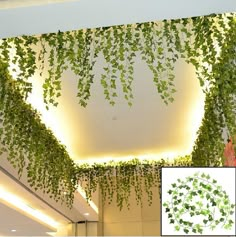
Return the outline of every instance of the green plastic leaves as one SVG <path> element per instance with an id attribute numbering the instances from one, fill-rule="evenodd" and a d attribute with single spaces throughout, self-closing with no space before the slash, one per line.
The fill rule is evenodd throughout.
<path id="1" fill-rule="evenodd" d="M 170 224 L 175 224 L 174 231 L 182 231 L 187 234 L 196 233 L 203 234 L 205 228 L 209 228 L 213 231 L 219 225 L 223 228 L 228 230 L 232 229 L 234 223 L 232 219 L 235 211 L 235 205 L 230 203 L 229 197 L 220 185 L 218 185 L 216 180 L 211 178 L 209 174 L 198 172 L 193 175 L 182 180 L 178 179 L 176 183 L 171 183 L 172 189 L 168 190 L 169 201 L 163 203 Z"/>

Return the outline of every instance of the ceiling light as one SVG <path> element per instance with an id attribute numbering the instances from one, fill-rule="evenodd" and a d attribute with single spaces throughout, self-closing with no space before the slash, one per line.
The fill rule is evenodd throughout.
<path id="1" fill-rule="evenodd" d="M 85 216 L 89 216 L 89 213 L 84 213 Z"/>
<path id="2" fill-rule="evenodd" d="M 55 221 L 55 220 L 48 216 L 43 213 L 42 212 L 32 208 L 28 205 L 22 200 L 18 197 L 8 192 L 0 186 L 0 202 L 1 200 L 3 201 L 7 204 L 11 205 L 10 206 L 20 210 L 34 218 L 52 227 L 57 229 L 59 225 L 59 223 Z M 10 231 L 14 232 L 17 230 L 12 230 Z"/>

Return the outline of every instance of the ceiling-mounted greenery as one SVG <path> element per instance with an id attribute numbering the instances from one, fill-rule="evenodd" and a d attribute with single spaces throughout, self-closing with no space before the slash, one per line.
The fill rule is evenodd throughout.
<path id="1" fill-rule="evenodd" d="M 72 204 L 77 181 L 75 164 L 70 158 L 64 146 L 60 144 L 49 129 L 42 123 L 38 112 L 31 107 L 31 105 L 25 103 L 18 87 L 15 81 L 13 81 L 7 70 L 7 65 L 0 61 L 0 147 L 0 155 L 5 154 L 10 163 L 18 170 L 19 177 L 26 171 L 28 182 L 36 191 L 39 189 L 48 194 L 57 201 L 65 202 L 69 206 Z"/>
<path id="2" fill-rule="evenodd" d="M 126 162 L 124 161 L 117 162 L 113 161 L 107 163 L 101 164 L 92 164 L 94 165 L 84 164 L 77 167 L 77 172 L 79 183 L 84 189 L 86 193 L 87 199 L 90 199 L 95 191 L 100 190 L 103 202 L 108 201 L 109 204 L 115 199 L 117 206 L 121 209 L 125 204 L 129 208 L 130 204 L 129 200 L 131 192 L 134 191 L 137 204 L 142 204 L 142 199 L 143 195 L 147 196 L 149 205 L 151 205 L 153 200 L 152 199 L 153 194 L 151 189 L 154 187 L 159 187 L 159 191 L 160 193 L 161 175 L 161 168 L 165 166 L 192 166 L 191 156 L 186 156 L 177 158 L 172 161 L 162 159 L 157 161 L 146 160 L 142 161 L 135 159 Z"/>
<path id="3" fill-rule="evenodd" d="M 133 97 L 132 86 L 134 67 L 134 59 L 137 54 L 141 54 L 142 58 L 153 73 L 153 80 L 156 86 L 158 92 L 166 104 L 174 100 L 173 95 L 176 90 L 174 84 L 174 73 L 173 75 L 174 64 L 178 58 L 185 58 L 188 62 L 193 63 L 197 70 L 202 86 L 206 80 L 214 84 L 214 77 L 209 71 L 209 66 L 218 61 L 219 52 L 217 47 L 221 48 L 225 40 L 225 34 L 234 18 L 235 14 L 221 14 L 217 15 L 213 14 L 209 16 L 172 20 L 117 26 L 99 28 L 57 33 L 46 34 L 39 36 L 27 36 L 5 39 L 0 43 L 0 49 L 2 60 L 10 66 L 12 64 L 16 66 L 15 70 L 20 69 L 17 79 L 23 87 L 26 94 L 30 91 L 31 85 L 28 80 L 35 72 L 38 68 L 42 72 L 46 67 L 44 85 L 44 99 L 46 104 L 52 104 L 57 105 L 57 99 L 61 94 L 61 76 L 63 72 L 69 68 L 78 76 L 78 92 L 79 102 L 82 106 L 86 106 L 90 95 L 90 90 L 94 79 L 93 68 L 99 54 L 102 54 L 105 60 L 104 72 L 101 76 L 101 83 L 104 89 L 105 98 L 113 105 L 118 94 L 116 89 L 117 83 L 121 83 L 124 95 L 131 106 Z"/>
<path id="4" fill-rule="evenodd" d="M 167 104 L 174 101 L 175 88 L 173 71 L 175 62 L 181 57 L 195 66 L 198 78 L 206 94 L 205 113 L 192 154 L 193 165 L 222 165 L 223 142 L 223 129 L 232 135 L 236 132 L 236 77 L 235 67 L 236 57 L 236 19 L 235 14 L 231 13 L 190 18 L 101 28 L 46 34 L 39 36 L 25 36 L 0 40 L 0 86 L 0 113 L 2 126 L 0 131 L 1 151 L 7 154 L 9 160 L 19 171 L 20 175 L 26 166 L 29 184 L 36 189 L 42 189 L 57 200 L 64 200 L 69 206 L 73 201 L 73 195 L 76 188 L 77 180 L 85 181 L 85 189 L 89 199 L 94 190 L 99 186 L 103 193 L 103 197 L 111 201 L 114 197 L 114 187 L 117 192 L 117 205 L 121 207 L 127 203 L 131 188 L 134 186 L 138 204 L 141 199 L 141 191 L 138 183 L 143 175 L 143 180 L 150 202 L 152 195 L 149 187 L 159 185 L 158 177 L 159 173 L 153 174 L 153 170 L 159 169 L 160 163 L 141 163 L 136 160 L 129 162 L 89 166 L 76 166 L 67 153 L 65 149 L 41 122 L 38 113 L 23 101 L 31 91 L 32 85 L 28 80 L 38 69 L 45 78 L 43 86 L 44 92 L 44 99 L 46 106 L 50 104 L 57 105 L 57 99 L 61 94 L 61 77 L 64 70 L 71 69 L 78 77 L 78 94 L 80 106 L 86 106 L 90 97 L 90 90 L 94 79 L 93 68 L 99 55 L 103 55 L 105 62 L 104 71 L 101 77 L 101 84 L 104 89 L 104 95 L 111 105 L 115 105 L 115 99 L 118 95 L 116 88 L 120 82 L 126 100 L 131 106 L 133 97 L 132 86 L 135 56 L 140 55 L 153 74 L 153 81 L 162 100 Z M 16 80 L 12 81 L 6 69 L 10 69 L 17 74 Z M 113 188 L 113 182 L 117 182 Z"/>
<path id="5" fill-rule="evenodd" d="M 129 208 L 129 197 L 132 190 L 135 190 L 137 204 L 142 203 L 142 197 L 143 193 L 147 194 L 149 204 L 152 204 L 152 187 L 160 187 L 161 171 L 161 167 L 166 166 L 191 166 L 192 164 L 190 156 L 181 157 L 172 161 L 165 160 L 155 161 L 140 161 L 136 159 L 126 162 L 116 162 L 112 161 L 107 163 L 90 165 L 86 164 L 80 165 L 76 165 L 70 158 L 64 146 L 59 143 L 49 129 L 42 123 L 38 113 L 29 105 L 24 102 L 23 97 L 16 83 L 9 75 L 6 64 L 0 62 L 0 121 L 3 125 L 0 129 L 0 155 L 5 154 L 10 163 L 18 170 L 19 177 L 24 171 L 27 175 L 28 181 L 31 187 L 36 191 L 39 189 L 48 194 L 57 201 L 65 202 L 70 208 L 72 204 L 78 183 L 84 188 L 88 201 L 92 196 L 93 192 L 99 189 L 101 190 L 103 201 L 113 201 L 115 194 L 118 207 L 122 208 L 125 203 Z"/>

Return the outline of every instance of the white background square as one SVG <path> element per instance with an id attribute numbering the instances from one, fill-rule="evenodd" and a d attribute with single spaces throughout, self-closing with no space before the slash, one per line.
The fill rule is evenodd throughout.
<path id="1" fill-rule="evenodd" d="M 235 168 L 227 168 L 221 167 L 215 168 L 192 168 L 172 167 L 174 168 L 168 167 L 162 169 L 162 202 L 161 231 L 161 235 L 170 235 L 174 236 L 187 235 L 186 233 L 182 230 L 183 231 L 175 231 L 175 225 L 169 223 L 168 215 L 165 211 L 165 207 L 163 207 L 163 203 L 171 200 L 171 195 L 168 194 L 168 190 L 173 189 L 170 184 L 177 183 L 177 179 L 185 180 L 189 176 L 193 176 L 197 172 L 208 174 L 211 178 L 216 180 L 218 185 L 222 186 L 222 188 L 226 193 L 229 197 L 230 202 L 235 205 Z M 234 237 L 236 232 L 235 229 L 235 225 L 236 220 L 235 215 L 235 211 L 231 218 L 234 222 L 233 226 L 231 230 L 226 230 L 219 226 L 212 230 L 209 228 L 205 228 L 202 235 L 229 235 L 227 236 L 233 235 Z M 196 233 L 190 233 L 188 235 L 198 235 L 202 234 Z"/>

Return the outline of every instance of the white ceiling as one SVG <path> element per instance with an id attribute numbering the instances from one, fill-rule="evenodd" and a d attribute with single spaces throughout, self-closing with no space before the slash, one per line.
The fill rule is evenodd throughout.
<path id="1" fill-rule="evenodd" d="M 177 90 L 174 103 L 166 106 L 160 98 L 153 82 L 151 73 L 145 64 L 138 57 L 135 63 L 135 69 L 133 89 L 134 93 L 134 99 L 131 109 L 123 98 L 122 92 L 119 85 L 118 93 L 119 97 L 115 106 L 113 107 L 104 99 L 103 90 L 100 84 L 100 78 L 103 68 L 103 59 L 100 57 L 94 69 L 95 77 L 95 82 L 92 88 L 90 101 L 85 109 L 79 106 L 76 94 L 76 87 L 77 81 L 75 76 L 69 71 L 64 74 L 62 79 L 63 83 L 63 92 L 58 107 L 46 111 L 45 107 L 43 103 L 42 92 L 39 88 L 40 80 L 37 76 L 32 79 L 33 84 L 35 85 L 33 94 L 30 98 L 30 102 L 39 110 L 42 115 L 43 120 L 53 131 L 58 139 L 65 145 L 72 158 L 76 160 L 93 159 L 115 158 L 138 157 L 144 156 L 157 158 L 160 157 L 185 155 L 190 153 L 196 136 L 196 132 L 200 124 L 203 115 L 204 97 L 198 81 L 195 74 L 194 68 L 182 61 L 177 62 L 175 71 L 176 77 L 175 81 Z"/>
<path id="2" fill-rule="evenodd" d="M 45 5 L 37 6 L 32 6 L 10 9 L 4 9 L 2 2 L 2 10 L 0 4 L 0 20 L 1 24 L 0 31 L 0 38 L 15 36 L 25 34 L 37 34 L 53 32 L 79 29 L 84 28 L 90 28 L 123 24 L 151 21 L 173 18 L 179 18 L 217 13 L 230 12 L 236 11 L 236 0 L 191 0 L 193 1 L 185 0 L 128 0 L 85 0 L 65 1 L 58 3 L 58 1 L 41 1 Z M 32 1 L 34 0 L 26 2 L 39 4 L 40 0 Z M 24 2 L 26 1 L 15 1 L 12 2 Z M 10 0 L 5 1 L 10 4 Z M 52 4 L 47 4 L 49 2 Z"/>
<path id="3" fill-rule="evenodd" d="M 5 156 L 1 156 L 0 163 L 0 192 L 3 190 L 10 194 L 15 196 L 20 199 L 21 199 L 24 204 L 30 207 L 30 209 L 36 210 L 47 216 L 51 218 L 58 223 L 58 226 L 65 226 L 69 223 L 87 220 L 90 221 L 95 221 L 98 219 L 98 215 L 91 206 L 89 206 L 79 192 L 75 192 L 75 198 L 73 207 L 70 209 L 60 203 L 56 203 L 53 199 L 51 199 L 45 194 L 40 190 L 36 192 L 28 185 L 27 180 L 25 173 L 24 172 L 20 180 L 15 169 L 8 163 Z M 4 193 L 0 193 L 0 236 L 3 235 L 7 236 L 12 234 L 15 235 L 22 235 L 19 233 L 11 233 L 7 228 L 12 225 L 12 229 L 16 229 L 26 233 L 27 231 L 28 235 L 34 236 L 41 235 L 45 235 L 44 230 L 55 232 L 55 228 L 50 225 L 47 225 L 47 223 L 43 223 L 35 216 L 32 211 L 32 215 L 20 209 L 11 202 L 13 201 L 8 202 L 3 198 L 1 198 L 1 194 L 6 197 Z M 28 225 L 28 219 L 33 219 L 31 220 L 36 224 Z M 9 208 L 4 207 L 1 208 L 3 204 L 9 206 Z M 90 213 L 89 216 L 82 215 L 85 213 Z M 12 218 L 7 220 L 7 216 L 12 216 Z M 13 212 L 8 208 L 14 209 Z M 5 215 L 6 219 L 2 221 Z M 14 211 L 18 214 L 14 215 Z M 42 230 L 40 233 L 40 229 Z"/>

